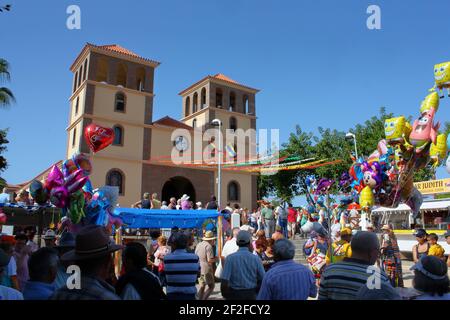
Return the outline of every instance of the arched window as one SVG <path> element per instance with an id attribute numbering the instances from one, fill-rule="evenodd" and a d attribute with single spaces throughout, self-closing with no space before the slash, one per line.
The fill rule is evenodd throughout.
<path id="1" fill-rule="evenodd" d="M 229 105 L 229 111 L 235 111 L 236 109 L 236 96 L 234 92 L 230 92 Z"/>
<path id="2" fill-rule="evenodd" d="M 116 125 L 113 127 L 114 133 L 114 138 L 113 145 L 119 146 L 123 146 L 123 138 L 124 132 L 123 127 L 119 126 L 121 125 Z"/>
<path id="3" fill-rule="evenodd" d="M 107 173 L 106 178 L 106 185 L 111 186 L 115 186 L 119 188 L 119 195 L 124 195 L 124 183 L 125 177 L 123 173 L 120 170 L 116 169 L 112 169 Z"/>
<path id="4" fill-rule="evenodd" d="M 249 113 L 248 104 L 248 96 L 244 95 L 243 98 L 243 109 L 244 113 L 248 114 Z"/>
<path id="5" fill-rule="evenodd" d="M 240 201 L 240 190 L 238 182 L 232 181 L 230 182 L 229 182 L 227 190 L 228 192 L 228 201 Z"/>
<path id="6" fill-rule="evenodd" d="M 115 98 L 115 111 L 118 112 L 125 112 L 126 110 L 126 97 L 124 93 L 122 92 L 117 92 Z"/>
<path id="7" fill-rule="evenodd" d="M 120 63 L 118 67 L 116 82 L 116 85 L 126 87 L 127 79 L 127 71 L 126 66 L 122 63 Z"/>
<path id="8" fill-rule="evenodd" d="M 106 59 L 102 58 L 101 57 L 98 61 L 97 67 L 95 80 L 98 82 L 107 82 L 108 66 Z"/>
<path id="9" fill-rule="evenodd" d="M 221 89 L 219 88 L 217 88 L 216 91 L 216 107 L 218 108 L 222 108 L 223 94 Z"/>
<path id="10" fill-rule="evenodd" d="M 196 91 L 193 96 L 193 112 L 194 114 L 197 110 L 198 102 L 198 95 Z"/>
<path id="11" fill-rule="evenodd" d="M 86 59 L 84 63 L 83 79 L 86 80 L 87 78 L 87 69 L 88 59 Z"/>
<path id="12" fill-rule="evenodd" d="M 185 117 L 189 115 L 190 113 L 190 97 L 188 96 L 185 101 Z"/>
<path id="13" fill-rule="evenodd" d="M 75 107 L 75 115 L 79 114 L 78 113 L 79 107 L 79 97 L 76 98 Z"/>
<path id="14" fill-rule="evenodd" d="M 197 119 L 193 119 L 192 126 L 194 128 L 198 127 L 197 126 Z"/>
<path id="15" fill-rule="evenodd" d="M 236 130 L 237 130 L 237 121 L 235 117 L 230 117 L 229 124 L 229 129 Z"/>
<path id="16" fill-rule="evenodd" d="M 201 93 L 201 109 L 205 108 L 206 106 L 206 89 L 204 88 L 202 88 Z"/>

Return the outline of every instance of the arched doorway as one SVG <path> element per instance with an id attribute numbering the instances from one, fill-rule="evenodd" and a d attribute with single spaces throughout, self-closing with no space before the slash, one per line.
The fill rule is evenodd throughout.
<path id="1" fill-rule="evenodd" d="M 166 181 L 162 189 L 162 193 L 161 198 L 162 201 L 167 201 L 167 204 L 172 196 L 177 198 L 175 199 L 180 199 L 184 193 L 191 197 L 189 200 L 196 204 L 196 196 L 194 187 L 191 182 L 186 178 L 181 176 L 171 177 L 168 181 Z"/>

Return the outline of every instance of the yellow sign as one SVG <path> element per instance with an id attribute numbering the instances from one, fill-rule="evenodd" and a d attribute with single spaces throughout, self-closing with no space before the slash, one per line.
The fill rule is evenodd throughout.
<path id="1" fill-rule="evenodd" d="M 414 183 L 414 186 L 423 194 L 435 194 L 446 193 L 450 193 L 450 178 L 445 179 L 418 182 Z"/>

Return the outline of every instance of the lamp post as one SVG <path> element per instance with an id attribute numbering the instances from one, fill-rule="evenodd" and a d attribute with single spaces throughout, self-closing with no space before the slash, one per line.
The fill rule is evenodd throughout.
<path id="1" fill-rule="evenodd" d="M 219 211 L 221 207 L 221 172 L 222 152 L 222 135 L 221 128 L 222 124 L 221 120 L 217 119 L 213 119 L 215 120 L 212 120 L 211 125 L 216 126 L 218 126 L 219 130 L 219 134 L 218 151 L 217 149 L 218 155 L 218 175 L 217 180 L 218 188 L 218 194 L 217 199 Z"/>
<path id="2" fill-rule="evenodd" d="M 349 132 L 345 135 L 346 139 L 353 139 L 354 143 L 354 146 L 356 159 L 358 159 L 357 145 L 356 138 L 356 137 L 353 133 Z"/>

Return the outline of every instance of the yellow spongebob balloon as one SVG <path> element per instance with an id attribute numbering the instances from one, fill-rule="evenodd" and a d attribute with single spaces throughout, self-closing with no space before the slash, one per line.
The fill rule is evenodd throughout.
<path id="1" fill-rule="evenodd" d="M 439 94 L 441 98 L 444 96 L 441 92 L 442 88 L 447 88 L 448 94 L 450 97 L 450 62 L 442 62 L 444 63 L 436 64 L 434 67 L 435 87 L 437 87 L 439 91 Z"/>
<path id="2" fill-rule="evenodd" d="M 373 206 L 375 201 L 374 196 L 374 195 L 371 188 L 369 186 L 365 186 L 361 191 L 359 199 L 359 203 L 362 208 L 369 208 Z"/>
<path id="3" fill-rule="evenodd" d="M 386 119 L 385 122 L 385 136 L 389 144 L 402 143 L 405 139 L 405 137 L 409 137 L 411 130 L 411 126 L 404 116 L 394 118 Z"/>
<path id="4" fill-rule="evenodd" d="M 445 159 L 447 152 L 447 144 L 446 142 L 447 138 L 446 134 L 439 134 L 436 139 L 436 144 L 431 144 L 430 151 L 430 157 L 433 163 L 433 166 L 436 167 Z"/>
<path id="5" fill-rule="evenodd" d="M 432 92 L 424 99 L 421 105 L 420 112 L 422 114 L 425 112 L 429 111 L 432 107 L 437 113 L 439 106 L 439 96 L 437 92 Z"/>

